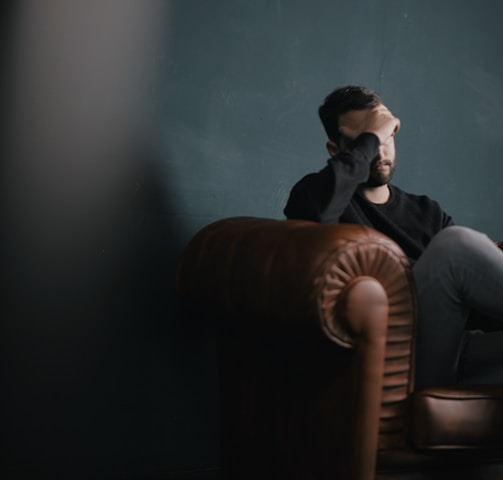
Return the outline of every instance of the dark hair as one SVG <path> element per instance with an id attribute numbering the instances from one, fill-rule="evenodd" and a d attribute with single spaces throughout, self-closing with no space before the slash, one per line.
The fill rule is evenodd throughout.
<path id="1" fill-rule="evenodd" d="M 318 113 L 329 139 L 338 143 L 340 139 L 339 124 L 338 125 L 339 116 L 352 110 L 361 110 L 374 107 L 379 104 L 381 100 L 377 93 L 367 88 L 355 86 L 345 86 L 335 90 L 326 97 L 324 102 L 319 108 Z"/>

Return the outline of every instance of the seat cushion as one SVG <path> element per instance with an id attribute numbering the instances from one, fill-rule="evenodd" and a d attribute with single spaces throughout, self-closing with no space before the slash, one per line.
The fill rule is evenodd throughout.
<path id="1" fill-rule="evenodd" d="M 411 419 L 410 440 L 414 448 L 427 450 L 456 449 L 503 448 L 503 386 L 492 386 L 469 386 L 433 387 L 423 388 L 413 393 L 411 397 L 410 412 Z"/>

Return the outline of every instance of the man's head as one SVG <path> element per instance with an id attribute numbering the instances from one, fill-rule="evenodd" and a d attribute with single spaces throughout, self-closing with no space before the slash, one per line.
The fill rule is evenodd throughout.
<path id="1" fill-rule="evenodd" d="M 373 91 L 364 87 L 352 86 L 345 86 L 335 90 L 325 98 L 324 102 L 319 108 L 318 113 L 327 134 L 328 138 L 338 144 L 340 144 L 339 117 L 349 111 L 358 110 L 370 109 L 382 103 L 380 97 Z"/>
<path id="2" fill-rule="evenodd" d="M 389 183 L 395 170 L 396 157 L 394 139 L 394 135 L 400 127 L 400 123 L 383 104 L 378 94 L 369 89 L 355 86 L 348 86 L 337 89 L 327 96 L 324 103 L 319 108 L 319 115 L 328 136 L 327 148 L 331 156 L 335 156 L 339 152 L 348 148 L 351 143 L 360 133 L 367 132 L 375 133 L 380 139 L 381 143 L 378 154 L 371 164 L 370 176 L 365 186 L 370 187 L 377 187 Z"/>

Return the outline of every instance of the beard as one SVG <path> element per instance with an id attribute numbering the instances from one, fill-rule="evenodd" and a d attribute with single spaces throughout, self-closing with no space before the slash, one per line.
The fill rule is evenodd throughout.
<path id="1" fill-rule="evenodd" d="M 377 162 L 372 162 L 368 180 L 363 184 L 365 187 L 372 188 L 377 187 L 388 184 L 391 180 L 395 171 L 395 164 L 393 161 L 385 159 L 387 160 L 381 160 Z M 387 165 L 389 167 L 387 171 L 383 171 L 378 168 L 379 164 Z"/>

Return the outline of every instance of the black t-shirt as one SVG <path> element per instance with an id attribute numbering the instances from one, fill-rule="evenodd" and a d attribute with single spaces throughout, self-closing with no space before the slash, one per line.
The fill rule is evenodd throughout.
<path id="1" fill-rule="evenodd" d="M 386 204 L 374 204 L 366 199 L 358 190 L 358 186 L 368 179 L 371 163 L 378 153 L 379 141 L 374 134 L 364 133 L 355 140 L 349 149 L 328 160 L 326 167 L 317 173 L 308 174 L 293 187 L 284 212 L 288 219 L 303 219 L 326 223 L 353 223 L 369 226 L 385 234 L 397 242 L 412 261 L 417 260 L 434 235 L 447 226 L 454 224 L 452 218 L 443 211 L 437 202 L 424 195 L 420 196 L 407 193 L 393 185 L 389 185 L 391 196 Z"/>

